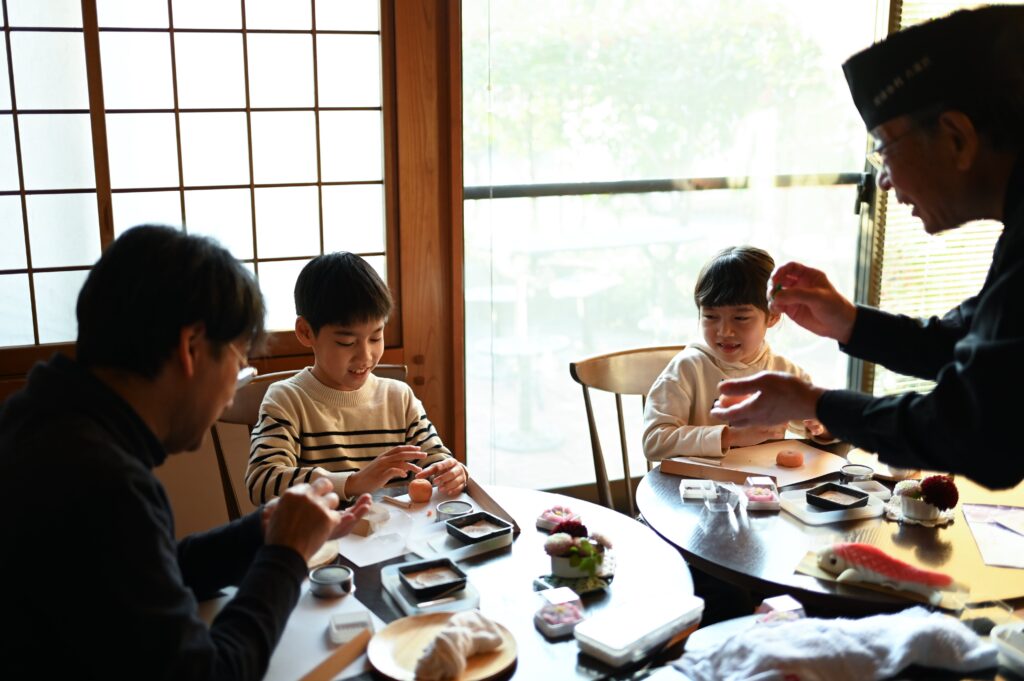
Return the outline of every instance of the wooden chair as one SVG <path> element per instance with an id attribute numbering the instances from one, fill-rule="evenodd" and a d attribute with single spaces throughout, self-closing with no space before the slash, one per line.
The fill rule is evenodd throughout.
<path id="1" fill-rule="evenodd" d="M 640 395 L 642 406 L 654 381 L 675 355 L 686 346 L 662 346 L 622 351 L 593 357 L 570 363 L 569 370 L 573 379 L 582 386 L 590 434 L 599 500 L 602 505 L 614 509 L 614 505 L 590 393 L 590 388 L 614 394 L 623 467 L 625 491 L 629 514 L 635 516 L 635 508 L 630 477 L 628 453 L 622 403 L 622 395 Z"/>
<path id="2" fill-rule="evenodd" d="M 249 436 L 258 419 L 260 406 L 270 385 L 293 376 L 301 370 L 289 370 L 257 376 L 249 383 L 237 391 L 231 406 L 224 411 L 211 429 L 213 442 L 222 479 L 223 487 L 229 515 L 232 519 L 240 517 L 255 508 L 250 503 L 244 480 L 249 454 Z M 379 377 L 405 381 L 407 376 L 407 365 L 389 364 L 380 364 L 372 371 Z M 246 426 L 243 432 L 231 426 Z"/>

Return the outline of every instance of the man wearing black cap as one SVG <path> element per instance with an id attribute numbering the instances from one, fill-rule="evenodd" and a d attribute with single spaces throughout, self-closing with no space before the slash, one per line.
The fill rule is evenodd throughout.
<path id="1" fill-rule="evenodd" d="M 929 233 L 938 233 L 977 219 L 998 219 L 1005 225 L 981 291 L 943 316 L 921 320 L 856 305 L 840 295 L 822 272 L 797 263 L 782 265 L 772 276 L 773 307 L 816 334 L 836 339 L 847 354 L 884 365 L 894 371 L 936 381 L 933 392 L 877 397 L 846 390 L 826 390 L 787 375 L 766 373 L 721 384 L 722 395 L 761 393 L 757 398 L 711 414 L 736 426 L 778 423 L 801 418 L 818 418 L 834 436 L 879 454 L 882 461 L 895 466 L 959 472 L 990 488 L 1012 487 L 1024 479 L 1024 456 L 1020 456 L 1019 400 L 1008 397 L 1008 391 L 1024 385 L 1024 48 L 1024 7 L 994 6 L 952 15 L 901 31 L 849 59 L 843 67 L 855 103 L 877 145 L 869 158 L 878 169 L 878 185 L 909 205 Z"/>

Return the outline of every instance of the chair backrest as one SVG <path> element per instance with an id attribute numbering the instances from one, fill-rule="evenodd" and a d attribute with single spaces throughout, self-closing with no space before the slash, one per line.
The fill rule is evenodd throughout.
<path id="1" fill-rule="evenodd" d="M 611 491 L 589 389 L 594 389 L 614 394 L 618 424 L 624 477 L 625 494 L 630 515 L 635 515 L 635 510 L 630 475 L 625 425 L 622 406 L 622 395 L 640 395 L 642 405 L 654 381 L 675 355 L 686 346 L 661 346 L 628 350 L 593 357 L 570 363 L 569 369 L 572 377 L 582 387 L 591 441 L 599 500 L 605 507 L 614 508 Z"/>
<path id="2" fill-rule="evenodd" d="M 250 509 L 244 478 L 249 456 L 249 435 L 259 416 L 259 410 L 266 392 L 272 383 L 292 377 L 302 370 L 288 370 L 258 376 L 236 392 L 232 405 L 222 413 L 212 429 L 213 441 L 218 460 L 229 514 L 231 518 L 238 518 Z M 405 381 L 407 376 L 407 367 L 403 364 L 379 364 L 372 372 L 379 377 Z M 246 426 L 245 436 L 233 429 L 232 425 Z"/>

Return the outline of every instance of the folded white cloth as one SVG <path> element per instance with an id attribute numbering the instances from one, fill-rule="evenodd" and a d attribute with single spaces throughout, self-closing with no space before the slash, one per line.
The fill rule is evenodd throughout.
<path id="1" fill-rule="evenodd" d="M 494 622 L 475 609 L 454 614 L 424 651 L 418 660 L 415 671 L 416 678 L 426 681 L 437 681 L 457 678 L 465 671 L 467 658 L 477 654 L 490 651 L 499 647 L 502 642 L 501 634 Z"/>
<path id="2" fill-rule="evenodd" d="M 928 611 L 919 605 L 899 613 L 855 619 L 808 619 L 759 625 L 729 638 L 720 646 L 686 653 L 673 666 L 693 681 L 727 681 L 740 679 L 754 681 L 836 681 L 846 679 L 868 680 L 890 678 L 911 664 L 958 672 L 971 672 L 997 666 L 997 651 L 961 622 L 941 613 Z"/>

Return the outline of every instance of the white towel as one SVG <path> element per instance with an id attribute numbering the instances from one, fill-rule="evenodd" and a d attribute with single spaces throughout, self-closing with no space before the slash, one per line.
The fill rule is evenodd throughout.
<path id="1" fill-rule="evenodd" d="M 893 676 L 912 664 L 958 672 L 970 672 L 995 667 L 997 663 L 997 651 L 961 622 L 941 613 L 928 611 L 919 605 L 899 613 L 855 619 L 808 619 L 759 625 L 729 638 L 720 646 L 686 653 L 673 666 L 693 681 L 824 681 L 885 679 Z"/>

